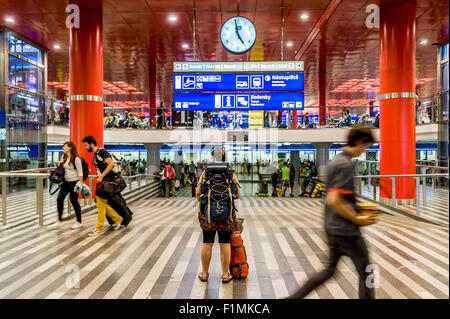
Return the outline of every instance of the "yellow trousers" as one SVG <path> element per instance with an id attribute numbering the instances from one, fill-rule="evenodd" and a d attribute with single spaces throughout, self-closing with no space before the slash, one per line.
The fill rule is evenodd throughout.
<path id="1" fill-rule="evenodd" d="M 102 199 L 97 196 L 96 199 L 96 203 L 98 211 L 98 222 L 96 226 L 96 230 L 101 231 L 103 231 L 104 227 L 105 220 L 107 215 L 112 219 L 115 224 L 119 223 L 121 221 L 121 217 L 120 216 L 112 207 L 107 204 L 107 199 Z"/>

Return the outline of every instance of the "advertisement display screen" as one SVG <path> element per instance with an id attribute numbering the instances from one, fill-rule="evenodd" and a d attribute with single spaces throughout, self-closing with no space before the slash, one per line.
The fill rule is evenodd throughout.
<path id="1" fill-rule="evenodd" d="M 202 93 L 174 93 L 173 98 L 174 110 L 226 110 L 230 111 L 247 110 L 304 110 L 304 92 L 290 92 L 288 93 Z"/>
<path id="2" fill-rule="evenodd" d="M 238 74 L 234 73 L 216 74 L 175 74 L 173 80 L 174 91 L 304 91 L 304 73 L 271 73 L 249 74 Z"/>

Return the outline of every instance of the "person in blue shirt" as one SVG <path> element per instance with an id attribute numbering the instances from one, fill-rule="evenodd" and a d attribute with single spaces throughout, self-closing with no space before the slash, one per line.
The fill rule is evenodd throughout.
<path id="1" fill-rule="evenodd" d="M 305 168 L 306 170 L 303 176 L 302 174 L 303 179 L 304 177 L 302 188 L 302 193 L 300 196 L 304 197 L 306 196 L 306 192 L 307 188 L 308 185 L 311 180 L 311 172 L 310 165 L 308 164 L 306 164 Z"/>

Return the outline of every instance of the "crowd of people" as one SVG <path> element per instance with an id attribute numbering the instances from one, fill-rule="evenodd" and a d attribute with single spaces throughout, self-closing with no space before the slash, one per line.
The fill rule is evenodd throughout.
<path id="1" fill-rule="evenodd" d="M 124 114 L 115 113 L 111 113 L 104 117 L 104 128 L 121 128 L 142 129 L 150 129 L 150 123 L 149 118 L 141 117 L 134 113 L 125 112 Z"/>

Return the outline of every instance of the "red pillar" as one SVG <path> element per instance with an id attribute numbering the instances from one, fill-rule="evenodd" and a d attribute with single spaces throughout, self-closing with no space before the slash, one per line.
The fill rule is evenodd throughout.
<path id="1" fill-rule="evenodd" d="M 153 72 L 149 74 L 149 106 L 150 110 L 149 114 L 150 118 L 150 126 L 156 128 L 157 124 L 156 117 L 157 112 L 156 111 L 156 106 L 157 108 L 156 101 L 156 74 Z"/>
<path id="2" fill-rule="evenodd" d="M 380 5 L 380 171 L 380 175 L 407 174 L 416 174 L 415 152 L 416 143 L 415 130 L 415 25 L 416 7 L 415 2 L 403 0 L 381 0 Z M 415 199 L 415 178 L 396 178 L 396 199 Z M 382 198 L 392 198 L 392 184 L 391 179 L 382 179 L 380 186 L 380 194 Z"/>
<path id="3" fill-rule="evenodd" d="M 292 128 L 296 129 L 297 127 L 297 110 L 293 110 L 292 113 Z"/>
<path id="4" fill-rule="evenodd" d="M 326 124 L 326 72 L 322 71 L 323 72 L 319 72 L 319 122 L 319 126 L 325 126 Z"/>
<path id="5" fill-rule="evenodd" d="M 79 154 L 86 159 L 91 169 L 91 174 L 95 174 L 95 169 L 92 164 L 93 154 L 86 151 L 82 143 L 82 139 L 89 134 L 95 137 L 99 146 L 103 147 L 103 61 L 102 0 L 70 0 L 71 4 L 75 4 L 79 6 L 80 10 L 80 27 L 70 29 L 70 38 L 69 61 L 70 75 L 69 84 L 70 106 L 70 139 L 74 142 L 77 147 Z"/>

